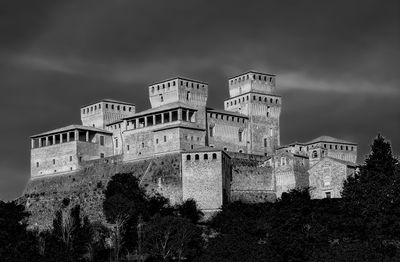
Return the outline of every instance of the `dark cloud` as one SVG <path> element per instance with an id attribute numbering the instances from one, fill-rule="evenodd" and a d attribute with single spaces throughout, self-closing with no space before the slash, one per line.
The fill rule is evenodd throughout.
<path id="1" fill-rule="evenodd" d="M 320 135 L 331 135 L 358 142 L 360 146 L 360 159 L 368 152 L 370 141 L 379 131 L 391 138 L 395 150 L 399 151 L 400 110 L 397 104 L 400 94 L 400 76 L 397 63 L 400 57 L 400 10 L 398 1 L 193 1 L 130 1 L 126 0 L 106 1 L 1 1 L 0 8 L 0 85 L 2 93 L 0 116 L 2 120 L 2 154 L 0 162 L 0 197 L 9 198 L 20 194 L 29 173 L 29 135 L 71 123 L 79 122 L 79 106 L 104 97 L 133 101 L 142 109 L 148 107 L 146 85 L 177 74 L 209 82 L 209 106 L 222 107 L 222 100 L 227 97 L 227 77 L 252 69 L 278 74 L 278 86 L 284 100 L 281 134 L 282 143 L 308 140 Z"/>

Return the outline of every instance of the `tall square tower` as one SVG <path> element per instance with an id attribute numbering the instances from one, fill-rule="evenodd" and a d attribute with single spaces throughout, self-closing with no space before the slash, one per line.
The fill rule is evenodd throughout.
<path id="1" fill-rule="evenodd" d="M 248 72 L 229 79 L 229 92 L 230 98 L 224 102 L 224 110 L 236 112 L 249 116 L 249 120 L 247 128 L 247 141 L 248 153 L 265 155 L 266 154 L 272 154 L 276 148 L 280 146 L 280 134 L 279 121 L 281 110 L 281 106 L 282 100 L 280 96 L 276 94 L 276 76 L 271 74 L 261 73 L 253 71 Z"/>

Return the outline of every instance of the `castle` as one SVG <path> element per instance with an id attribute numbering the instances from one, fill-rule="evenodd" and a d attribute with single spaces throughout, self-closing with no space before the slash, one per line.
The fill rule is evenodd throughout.
<path id="1" fill-rule="evenodd" d="M 207 107 L 208 83 L 179 77 L 152 84 L 148 88 L 151 108 L 137 113 L 136 108 L 132 103 L 106 99 L 83 106 L 80 110 L 82 124 L 68 126 L 31 136 L 31 180 L 47 179 L 79 171 L 88 162 L 97 160 L 118 158 L 121 163 L 141 161 L 172 154 L 179 155 L 180 166 L 179 183 L 180 190 L 176 201 L 194 198 L 202 210 L 218 210 L 224 203 L 238 199 L 246 201 L 279 197 L 284 192 L 296 187 L 311 186 L 313 198 L 339 197 L 343 180 L 355 170 L 357 157 L 357 144 L 326 136 L 322 136 L 311 141 L 303 143 L 296 142 L 285 146 L 280 145 L 280 126 L 279 122 L 283 99 L 276 93 L 276 75 L 250 71 L 228 79 L 229 98 L 224 101 L 224 110 Z M 257 166 L 233 167 L 233 159 L 258 159 Z"/>

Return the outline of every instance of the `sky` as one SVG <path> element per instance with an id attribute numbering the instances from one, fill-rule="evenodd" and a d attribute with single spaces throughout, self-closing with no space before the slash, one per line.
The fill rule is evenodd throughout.
<path id="1" fill-rule="evenodd" d="M 400 146 L 400 1 L 251 1 L 204 1 L 184 0 L 180 1 L 84 0 L 43 0 L 37 1 L 3 0 L 0 4 L 0 110 L 1 128 L 0 145 L 0 199 L 9 200 L 21 195 L 30 176 L 30 140 L 28 136 L 74 123 L 80 123 L 79 107 L 103 98 L 111 98 L 135 103 L 139 112 L 149 107 L 147 86 L 152 83 L 176 76 L 184 76 L 209 83 L 208 106 L 223 109 L 223 100 L 228 97 L 228 78 L 249 70 L 277 74 L 277 93 L 283 97 L 281 119 L 281 144 L 310 140 L 321 135 L 327 135 L 355 142 L 359 145 L 358 160 L 361 164 L 369 152 L 371 141 L 380 132 L 391 141 L 394 153 L 399 156 Z"/>

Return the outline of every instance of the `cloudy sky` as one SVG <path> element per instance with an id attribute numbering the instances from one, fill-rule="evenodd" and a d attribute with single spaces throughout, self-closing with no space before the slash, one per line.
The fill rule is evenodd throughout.
<path id="1" fill-rule="evenodd" d="M 251 69 L 276 74 L 279 94 L 283 96 L 283 109 L 281 117 L 281 142 L 306 141 L 321 135 L 329 135 L 359 143 L 359 162 L 363 162 L 373 138 L 379 132 L 391 140 L 394 152 L 400 152 L 400 50 L 400 1 L 212 1 L 149 1 L 117 0 L 107 1 L 5 0 L 0 2 L 0 87 L 1 92 L 0 113 L 1 120 L 0 199 L 11 199 L 21 194 L 29 177 L 30 153 L 30 135 L 73 123 L 79 123 L 79 106 L 104 98 L 112 98 L 136 103 L 138 110 L 144 110 L 149 106 L 146 86 L 151 83 L 178 75 L 209 82 L 209 106 L 221 109 L 228 95 L 227 78 Z"/>

